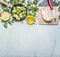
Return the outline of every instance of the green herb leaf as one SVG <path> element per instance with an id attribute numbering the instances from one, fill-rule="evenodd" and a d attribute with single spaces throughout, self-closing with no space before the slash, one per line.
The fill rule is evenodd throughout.
<path id="1" fill-rule="evenodd" d="M 60 5 L 60 1 L 58 1 L 58 5 Z"/>
<path id="2" fill-rule="evenodd" d="M 27 5 L 28 15 L 31 15 L 36 16 L 36 12 L 38 11 L 37 3 L 38 5 L 38 0 L 34 0 L 32 3 L 30 0 L 26 2 L 29 3 Z"/>
<path id="3" fill-rule="evenodd" d="M 3 4 L 1 4 L 1 6 L 3 10 L 4 11 L 9 12 L 9 8 L 7 7 Z"/>
<path id="4" fill-rule="evenodd" d="M 60 6 L 58 9 L 59 13 L 60 11 Z"/>
<path id="5" fill-rule="evenodd" d="M 23 3 L 26 1 L 24 0 L 20 1 Z"/>
<path id="6" fill-rule="evenodd" d="M 14 19 L 10 21 L 13 23 L 16 21 Z"/>
<path id="7" fill-rule="evenodd" d="M 60 14 L 59 16 L 59 21 L 60 19 Z"/>
<path id="8" fill-rule="evenodd" d="M 7 22 L 11 25 L 12 25 L 12 22 L 10 21 Z"/>
<path id="9" fill-rule="evenodd" d="M 20 2 L 20 0 L 10 0 L 10 3 L 14 5 L 15 4 L 19 4 Z"/>
<path id="10" fill-rule="evenodd" d="M 38 3 L 38 0 L 34 0 L 33 3 L 35 5 L 39 4 Z"/>
<path id="11" fill-rule="evenodd" d="M 8 26 L 7 22 L 2 25 L 6 28 L 7 28 L 7 24 Z"/>

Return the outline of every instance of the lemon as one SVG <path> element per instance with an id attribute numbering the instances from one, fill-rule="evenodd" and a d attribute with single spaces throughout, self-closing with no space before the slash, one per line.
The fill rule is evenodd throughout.
<path id="1" fill-rule="evenodd" d="M 34 24 L 35 18 L 34 20 L 34 16 L 31 15 L 27 17 L 27 23 L 31 25 Z"/>
<path id="2" fill-rule="evenodd" d="M 7 12 L 3 12 L 1 15 L 1 20 L 6 21 L 10 20 L 9 19 L 9 13 Z"/>

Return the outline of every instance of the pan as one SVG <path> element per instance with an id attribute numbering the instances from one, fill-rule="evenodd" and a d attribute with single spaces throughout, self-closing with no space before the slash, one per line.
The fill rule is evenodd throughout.
<path id="1" fill-rule="evenodd" d="M 17 21 L 21 21 L 25 19 L 27 15 L 27 9 L 25 5 L 21 4 L 14 4 L 16 5 L 9 4 L 3 0 L 0 0 L 0 4 L 1 3 L 5 5 L 11 9 L 11 14 L 13 18 Z M 14 10 L 15 7 L 17 11 L 16 10 L 15 15 L 12 14 L 14 14 L 13 10 Z M 24 13 L 25 15 L 23 17 L 23 12 L 22 14 L 23 10 L 25 9 Z M 17 13 L 18 11 L 17 7 L 18 8 L 20 8 L 19 10 L 19 11 L 21 12 Z M 18 17 L 18 13 L 20 15 L 20 17 Z M 25 8 L 23 9 L 21 9 L 21 8 Z"/>

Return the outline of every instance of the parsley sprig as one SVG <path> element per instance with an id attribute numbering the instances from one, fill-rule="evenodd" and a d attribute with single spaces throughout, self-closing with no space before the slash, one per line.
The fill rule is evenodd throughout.
<path id="1" fill-rule="evenodd" d="M 27 2 L 27 3 L 28 15 L 31 15 L 36 16 L 36 12 L 38 11 L 38 5 L 37 7 L 38 1 L 39 0 L 35 0 L 32 2 L 29 0 Z"/>

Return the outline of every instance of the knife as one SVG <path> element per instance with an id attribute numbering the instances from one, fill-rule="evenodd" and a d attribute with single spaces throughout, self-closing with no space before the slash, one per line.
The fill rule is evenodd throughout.
<path id="1" fill-rule="evenodd" d="M 55 13 L 53 7 L 52 0 L 47 0 L 51 11 L 54 21 L 56 21 L 56 18 Z"/>

